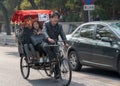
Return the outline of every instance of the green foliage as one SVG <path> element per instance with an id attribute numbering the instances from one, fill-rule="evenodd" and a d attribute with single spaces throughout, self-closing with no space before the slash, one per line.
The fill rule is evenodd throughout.
<path id="1" fill-rule="evenodd" d="M 25 10 L 30 9 L 32 9 L 32 7 L 29 1 L 27 0 L 23 0 L 21 4 L 21 9 Z"/>
<path id="2" fill-rule="evenodd" d="M 38 6 L 40 5 L 40 1 L 42 0 L 34 0 L 36 5 Z M 39 8 L 41 7 L 37 7 Z"/>
<path id="3" fill-rule="evenodd" d="M 91 15 L 93 16 L 94 20 L 96 16 L 99 15 L 101 19 L 101 20 L 105 20 L 109 18 L 108 14 L 106 13 L 105 9 L 101 8 L 100 6 L 96 6 L 94 11 L 91 11 Z"/>
<path id="4" fill-rule="evenodd" d="M 81 18 L 79 13 L 71 13 L 70 15 L 66 16 L 66 21 L 68 21 L 68 22 L 72 20 L 72 22 L 79 22 L 83 19 Z"/>
<path id="5" fill-rule="evenodd" d="M 13 1 L 9 0 L 4 0 L 3 3 L 7 10 L 9 15 L 7 16 L 10 18 L 14 11 L 14 9 L 17 5 L 18 0 L 11 0 Z"/>
<path id="6" fill-rule="evenodd" d="M 82 6 L 82 2 L 79 0 L 67 0 L 66 4 L 65 5 L 65 6 L 70 8 L 72 10 L 77 10 L 81 7 L 79 6 Z"/>
<path id="7" fill-rule="evenodd" d="M 64 21 L 82 21 L 83 17 L 82 15 L 83 13 L 83 5 L 82 0 L 34 0 L 35 3 L 39 10 L 40 9 L 46 9 L 57 10 L 63 15 Z M 120 14 L 118 14 L 118 12 L 120 8 L 120 0 L 95 0 L 95 10 L 93 11 L 91 11 L 91 16 L 95 17 L 98 14 L 102 20 L 111 19 L 116 18 L 120 16 Z M 30 2 L 28 1 L 30 0 L 1 0 L 0 2 L 4 4 L 7 9 L 9 15 L 9 19 L 10 18 L 15 10 L 18 10 L 18 5 L 20 5 L 20 6 L 22 10 L 29 9 L 33 9 L 33 8 Z M 21 3 L 18 4 L 18 2 L 19 2 Z"/>
<path id="8" fill-rule="evenodd" d="M 100 7 L 101 10 L 102 8 L 102 12 L 101 15 L 102 13 L 101 18 L 103 18 L 104 20 L 105 16 L 107 16 L 106 19 L 117 19 L 119 15 L 119 19 L 120 18 L 120 14 L 118 14 L 120 6 L 120 0 L 96 0 L 96 3 L 95 4 Z"/>

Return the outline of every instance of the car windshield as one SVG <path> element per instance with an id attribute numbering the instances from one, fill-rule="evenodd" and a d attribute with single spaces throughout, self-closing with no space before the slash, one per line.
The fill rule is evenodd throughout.
<path id="1" fill-rule="evenodd" d="M 113 28 L 111 29 L 115 29 L 113 30 L 116 31 L 120 36 L 120 22 L 116 22 L 118 23 L 112 23 L 109 25 Z"/>
<path id="2" fill-rule="evenodd" d="M 116 23 L 112 23 L 110 26 L 118 30 L 120 30 L 120 22 Z"/>

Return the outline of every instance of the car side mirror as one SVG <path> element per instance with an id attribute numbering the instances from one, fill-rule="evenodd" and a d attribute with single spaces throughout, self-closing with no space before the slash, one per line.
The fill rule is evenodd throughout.
<path id="1" fill-rule="evenodd" d="M 108 37 L 101 37 L 101 40 L 105 42 L 109 42 L 112 43 L 112 39 Z"/>

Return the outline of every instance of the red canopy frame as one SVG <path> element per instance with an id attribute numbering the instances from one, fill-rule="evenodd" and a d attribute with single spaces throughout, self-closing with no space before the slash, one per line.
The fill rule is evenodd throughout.
<path id="1" fill-rule="evenodd" d="M 49 17 L 52 13 L 52 11 L 50 10 L 19 10 L 15 11 L 15 12 L 12 17 L 11 21 L 13 22 L 11 23 L 17 23 L 15 24 L 22 22 L 26 21 L 24 20 L 28 18 L 29 18 L 33 19 L 38 18 L 38 14 L 49 14 Z"/>

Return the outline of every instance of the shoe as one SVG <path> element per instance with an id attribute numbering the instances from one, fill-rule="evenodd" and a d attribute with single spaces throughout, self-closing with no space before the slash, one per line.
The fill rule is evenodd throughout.
<path id="1" fill-rule="evenodd" d="M 43 63 L 43 58 L 41 57 L 39 61 L 41 63 Z"/>
<path id="2" fill-rule="evenodd" d="M 45 57 L 43 58 L 44 62 L 50 62 L 49 58 L 47 57 Z"/>
<path id="3" fill-rule="evenodd" d="M 46 62 L 49 62 L 49 58 L 48 57 Z"/>

